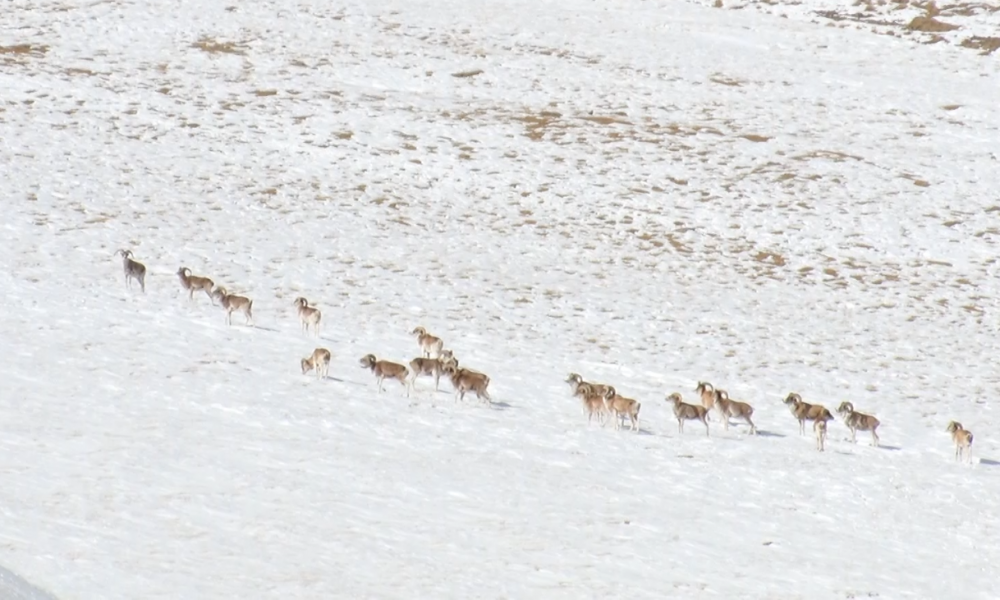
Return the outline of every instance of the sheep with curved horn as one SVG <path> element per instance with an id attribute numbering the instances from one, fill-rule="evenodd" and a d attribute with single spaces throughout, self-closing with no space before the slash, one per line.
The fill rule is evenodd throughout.
<path id="1" fill-rule="evenodd" d="M 127 290 L 131 288 L 131 281 L 134 280 L 138 282 L 143 293 L 145 293 L 144 281 L 146 273 L 146 268 L 143 264 L 133 260 L 133 254 L 131 250 L 125 249 L 120 249 L 115 252 L 116 257 L 119 253 L 123 258 L 123 268 Z"/>

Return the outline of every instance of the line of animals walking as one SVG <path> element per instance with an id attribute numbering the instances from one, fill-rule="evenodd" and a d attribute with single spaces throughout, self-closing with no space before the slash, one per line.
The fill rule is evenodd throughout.
<path id="1" fill-rule="evenodd" d="M 375 374 L 379 393 L 383 392 L 385 379 L 396 380 L 403 386 L 408 398 L 418 378 L 424 376 L 434 377 L 437 392 L 442 375 L 449 380 L 455 392 L 455 401 L 463 401 L 467 392 L 474 392 L 479 400 L 492 404 L 488 389 L 490 378 L 482 372 L 459 365 L 453 351 L 445 348 L 442 339 L 429 333 L 421 326 L 413 330 L 423 356 L 413 358 L 408 366 L 367 354 L 360 359 L 359 365 Z M 685 421 L 700 421 L 709 437 L 709 413 L 714 407 L 727 431 L 730 426 L 730 419 L 739 419 L 749 425 L 751 436 L 758 433 L 752 418 L 754 410 L 750 404 L 730 398 L 727 391 L 715 388 L 711 383 L 699 381 L 694 390 L 701 400 L 700 404 L 686 403 L 679 392 L 669 393 L 666 398 L 678 423 L 678 432 L 683 434 Z M 589 424 L 596 417 L 602 428 L 612 416 L 617 430 L 623 428 L 627 417 L 630 430 L 638 432 L 641 402 L 620 395 L 613 385 L 585 381 L 581 375 L 571 372 L 565 382 L 570 385 L 573 396 L 580 399 Z M 225 310 L 227 324 L 232 325 L 232 313 L 239 311 L 244 315 L 247 325 L 253 325 L 252 299 L 231 293 L 208 277 L 193 275 L 189 268 L 181 266 L 176 273 L 183 288 L 193 301 L 195 292 L 201 291 Z M 828 432 L 828 422 L 836 419 L 824 405 L 805 403 L 799 393 L 791 392 L 782 401 L 800 424 L 800 435 L 805 435 L 806 422 L 812 422 L 817 450 L 824 451 Z M 856 411 L 852 403 L 844 401 L 836 410 L 850 431 L 852 443 L 857 443 L 857 431 L 871 432 L 871 446 L 879 447 L 880 441 L 877 431 L 882 422 L 874 416 Z M 972 462 L 971 449 L 975 436 L 959 422 L 950 420 L 946 428 L 955 446 L 955 460 Z M 114 254 L 122 256 L 126 288 L 131 289 L 134 280 L 145 294 L 146 266 L 134 259 L 132 250 L 120 249 Z M 318 378 L 327 378 L 332 355 L 327 348 L 317 347 L 310 356 L 300 359 L 302 375 L 314 372 Z M 304 332 L 318 336 L 322 313 L 302 296 L 294 301 Z"/>

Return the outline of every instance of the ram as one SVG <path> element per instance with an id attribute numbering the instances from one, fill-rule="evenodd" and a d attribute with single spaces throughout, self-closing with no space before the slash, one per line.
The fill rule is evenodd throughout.
<path id="1" fill-rule="evenodd" d="M 116 251 L 115 255 L 121 254 L 123 258 L 123 268 L 127 290 L 131 288 L 131 281 L 134 280 L 139 283 L 142 292 L 145 293 L 145 287 L 144 283 L 146 272 L 146 267 L 141 263 L 133 260 L 133 254 L 131 250 L 124 249 L 120 249 Z"/>
<path id="2" fill-rule="evenodd" d="M 955 460 L 961 460 L 962 456 L 966 456 L 969 463 L 972 463 L 971 449 L 974 439 L 973 434 L 964 428 L 960 422 L 954 421 L 950 421 L 946 429 L 951 435 L 955 446 Z"/>
<path id="3" fill-rule="evenodd" d="M 385 360 L 378 360 L 374 354 L 368 354 L 361 358 L 360 363 L 361 367 L 369 369 L 373 372 L 377 379 L 379 393 L 383 392 L 383 383 L 385 379 L 393 379 L 398 381 L 402 384 L 406 391 L 406 396 L 409 397 L 411 384 L 408 381 L 409 372 L 406 366 L 393 362 Z"/>
<path id="4" fill-rule="evenodd" d="M 417 337 L 418 344 L 425 357 L 431 357 L 432 352 L 435 357 L 440 357 L 443 349 L 443 342 L 439 337 L 429 334 L 424 327 L 418 326 L 410 333 Z"/>
<path id="5" fill-rule="evenodd" d="M 722 418 L 724 429 L 729 430 L 729 418 L 738 418 L 744 420 L 750 427 L 750 434 L 755 435 L 757 431 L 756 427 L 752 420 L 752 416 L 754 411 L 753 407 L 747 403 L 730 399 L 728 393 L 724 390 L 716 390 L 714 405 Z"/>
<path id="6" fill-rule="evenodd" d="M 465 394 L 469 391 L 474 391 L 478 399 L 485 400 L 492 405 L 492 400 L 487 390 L 490 380 L 488 376 L 480 372 L 474 371 L 449 363 L 443 366 L 443 373 L 448 376 L 455 390 L 456 398 L 456 402 L 464 399 Z"/>
<path id="7" fill-rule="evenodd" d="M 844 420 L 845 425 L 850 429 L 852 442 L 856 443 L 856 431 L 871 431 L 872 440 L 871 445 L 878 447 L 880 442 L 877 430 L 880 425 L 880 420 L 873 416 L 855 411 L 852 403 L 844 401 L 840 404 L 837 411 Z"/>
<path id="8" fill-rule="evenodd" d="M 215 285 L 212 279 L 200 276 L 192 275 L 190 269 L 182 265 L 177 272 L 179 278 L 183 289 L 189 292 L 189 299 L 193 300 L 194 293 L 197 291 L 203 291 L 209 298 L 214 305 L 213 289 Z"/>
<path id="9" fill-rule="evenodd" d="M 297 297 L 293 304 L 297 307 L 297 311 L 303 329 L 307 334 L 311 326 L 314 334 L 318 336 L 319 328 L 322 316 L 321 311 L 313 306 L 309 306 L 308 300 L 303 297 Z"/>
<path id="10" fill-rule="evenodd" d="M 622 428 L 626 415 L 630 420 L 630 430 L 639 431 L 638 421 L 641 405 L 638 401 L 618 395 L 614 387 L 609 387 L 604 394 L 604 403 L 605 409 L 615 417 L 615 429 L 617 430 Z"/>
<path id="11" fill-rule="evenodd" d="M 252 307 L 253 301 L 247 297 L 231 294 L 230 295 L 224 286 L 218 286 L 211 294 L 218 299 L 222 307 L 226 311 L 227 317 L 227 324 L 232 325 L 232 314 L 237 311 L 243 312 L 247 325 L 253 325 Z"/>
<path id="12" fill-rule="evenodd" d="M 791 392 L 783 401 L 795 418 L 799 421 L 800 427 L 800 435 L 805 435 L 805 421 L 825 420 L 824 421 L 834 420 L 833 416 L 830 411 L 821 405 L 810 404 L 803 402 L 801 396 L 797 393 Z"/>

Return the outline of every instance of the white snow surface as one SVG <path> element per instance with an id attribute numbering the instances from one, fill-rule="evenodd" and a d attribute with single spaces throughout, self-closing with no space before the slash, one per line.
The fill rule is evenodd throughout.
<path id="1" fill-rule="evenodd" d="M 10 571 L 0 565 L 0 597 L 4 600 L 54 600 L 54 597 L 43 590 L 39 589 Z"/>
<path id="2" fill-rule="evenodd" d="M 224 3 L 14 0 L 0 15 L 0 190 L 7 205 L 0 244 L 0 563 L 61 599 L 210 598 L 956 598 L 1000 598 L 1000 445 L 996 440 L 1000 120 L 996 58 L 948 44 L 931 45 L 748 10 L 721 10 L 700 2 L 375 0 Z M 441 336 L 464 364 L 490 374 L 494 406 L 453 402 L 450 385 L 422 378 L 410 399 L 391 381 L 382 394 L 357 361 L 366 353 L 405 363 L 417 355 L 416 325 Z M 693 422 L 680 434 L 663 396 L 677 390 L 691 403 L 698 380 L 707 380 L 754 405 L 760 436 L 712 421 L 710 438 Z M 779 400 L 792 391 L 832 409 L 845 399 L 881 419 L 882 449 L 851 441 L 839 416 L 821 454 Z M 572 370 L 642 402 L 639 433 L 589 424 L 563 381 Z M 182 265 L 254 300 L 255 327 L 181 290 L 175 271 Z M 146 294 L 126 289 L 117 248 L 131 248 L 148 269 Z M 302 294 L 324 311 L 320 340 L 302 332 L 291 302 Z M 956 463 L 946 424 L 954 418 L 975 434 L 972 465 Z M 334 352 L 329 380 L 301 375 L 298 362 L 318 345 Z"/>

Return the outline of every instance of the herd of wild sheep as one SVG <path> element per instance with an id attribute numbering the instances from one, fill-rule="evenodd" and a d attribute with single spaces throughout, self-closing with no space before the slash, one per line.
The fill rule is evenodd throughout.
<path id="1" fill-rule="evenodd" d="M 386 379 L 399 381 L 408 395 L 420 376 L 434 377 L 436 391 L 443 375 L 449 380 L 455 392 L 455 401 L 463 400 L 467 392 L 475 392 L 478 399 L 493 403 L 487 389 L 491 379 L 482 372 L 460 366 L 452 351 L 444 348 L 442 339 L 429 333 L 421 326 L 413 330 L 422 355 L 410 361 L 409 367 L 368 354 L 360 359 L 360 367 L 372 370 L 381 393 Z M 703 424 L 709 436 L 709 413 L 714 408 L 727 431 L 731 419 L 740 419 L 748 425 L 751 436 L 758 432 L 752 418 L 754 410 L 748 403 L 731 399 L 726 391 L 700 380 L 695 388 L 701 404 L 685 403 L 680 393 L 674 392 L 665 396 L 678 422 L 678 430 L 682 434 L 685 421 L 697 421 Z M 595 417 L 603 427 L 609 417 L 615 418 L 615 429 L 621 429 L 628 417 L 631 430 L 637 431 L 641 404 L 636 400 L 619 395 L 612 385 L 585 381 L 579 374 L 571 373 L 566 381 L 571 387 L 573 396 L 581 400 L 589 424 Z M 195 292 L 203 291 L 214 305 L 217 300 L 226 313 L 227 323 L 231 325 L 233 312 L 242 312 L 248 325 L 253 324 L 252 299 L 232 294 L 207 277 L 193 275 L 187 267 L 181 266 L 177 272 L 181 285 L 193 300 Z M 782 400 L 799 423 L 800 434 L 804 434 L 806 422 L 812 422 L 818 451 L 824 451 L 828 421 L 834 420 L 832 413 L 822 405 L 805 403 L 798 393 L 791 392 Z M 842 402 L 837 411 L 850 431 L 853 443 L 859 430 L 870 432 L 872 446 L 879 446 L 878 428 L 881 422 L 874 416 L 856 411 L 851 402 Z M 956 421 L 950 421 L 946 429 L 955 444 L 955 460 L 972 462 L 971 450 L 973 434 Z M 146 267 L 133 259 L 132 251 L 123 249 L 116 252 L 122 256 L 126 287 L 130 289 L 135 280 L 144 294 Z M 317 347 L 310 356 L 301 359 L 302 374 L 314 371 L 317 377 L 327 377 L 331 358 L 330 350 Z M 304 331 L 318 335 L 322 312 L 302 297 L 294 301 Z"/>

